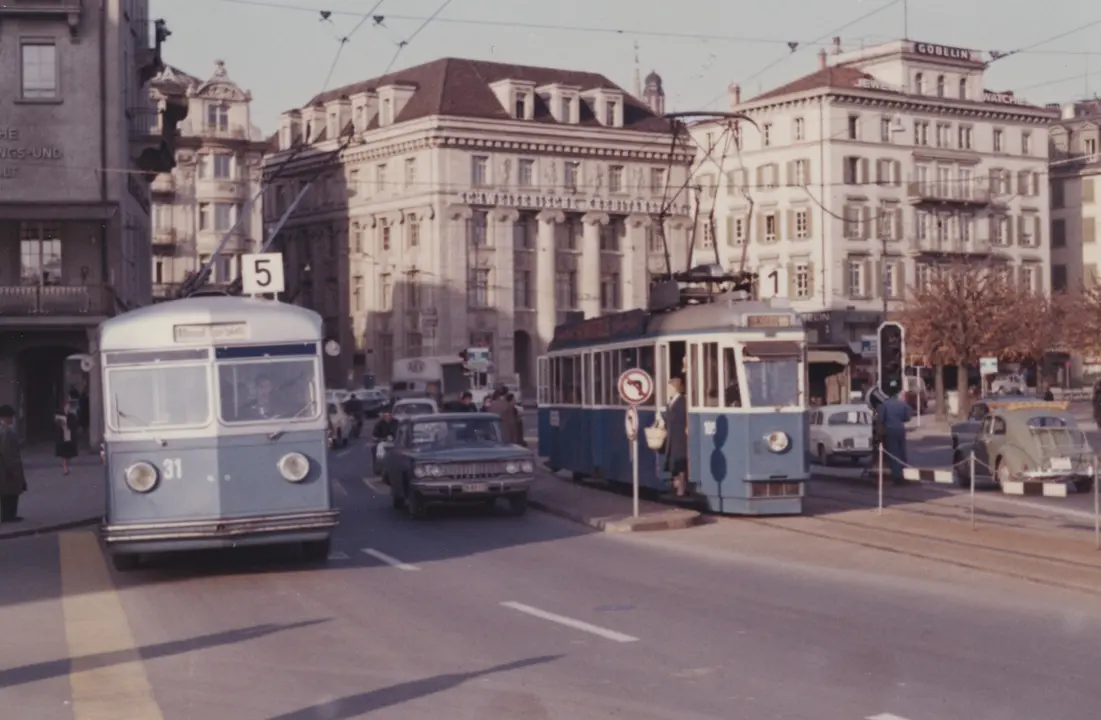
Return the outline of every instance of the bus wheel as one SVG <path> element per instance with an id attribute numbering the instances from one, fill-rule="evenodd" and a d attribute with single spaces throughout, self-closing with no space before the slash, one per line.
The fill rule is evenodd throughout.
<path id="1" fill-rule="evenodd" d="M 112 554 L 112 564 L 116 571 L 121 572 L 128 572 L 138 569 L 140 565 L 140 556 L 137 554 Z"/>
<path id="2" fill-rule="evenodd" d="M 302 548 L 303 554 L 308 562 L 315 563 L 323 563 L 327 560 L 331 552 L 331 538 L 326 538 L 323 540 L 302 542 Z"/>

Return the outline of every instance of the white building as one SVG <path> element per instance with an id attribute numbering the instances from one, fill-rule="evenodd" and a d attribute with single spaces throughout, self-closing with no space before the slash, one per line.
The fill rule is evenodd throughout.
<path id="1" fill-rule="evenodd" d="M 216 61 L 213 74 L 205 81 L 168 66 L 160 79 L 185 90 L 189 106 L 188 119 L 180 125 L 176 143 L 176 165 L 171 171 L 158 175 L 153 182 L 152 280 L 154 297 L 161 300 L 174 297 L 186 275 L 205 264 L 261 186 L 262 158 L 269 145 L 259 128 L 252 124 L 250 112 L 251 95 L 231 80 L 222 61 Z M 211 279 L 214 284 L 228 283 L 237 277 L 240 253 L 256 251 L 263 236 L 262 202 L 255 202 L 225 247 Z"/>
<path id="2" fill-rule="evenodd" d="M 1049 126 L 1059 113 L 1025 103 L 1009 93 L 991 93 L 983 87 L 983 62 L 977 52 L 903 40 L 853 52 L 842 52 L 837 39 L 832 57 L 822 50 L 817 71 L 744 102 L 732 86 L 732 109 L 753 118 L 760 131 L 743 122 L 739 127 L 740 151 L 732 146 L 723 158 L 721 145 L 699 171 L 699 181 L 713 204 L 717 239 L 729 263 L 737 265 L 746 243 L 747 269 L 760 272 L 760 294 L 786 296 L 808 317 L 819 348 L 858 351 L 860 338 L 871 334 L 887 312 L 905 302 L 909 289 L 927 280 L 938 264 L 965 257 L 1000 262 L 1025 285 L 1039 291 L 1049 289 L 1048 192 L 1046 181 Z M 839 354 L 819 354 L 818 382 L 844 365 Z M 692 133 L 706 145 L 709 132 L 718 144 L 722 127 L 714 123 L 695 126 Z M 705 204 L 699 217 L 705 219 L 712 206 Z"/>
<path id="3" fill-rule="evenodd" d="M 298 141 L 307 143 L 264 204 L 268 222 L 276 220 L 344 133 L 355 137 L 336 168 L 314 184 L 282 233 L 290 298 L 319 310 L 345 351 L 327 367 L 330 382 L 350 382 L 365 371 L 387 379 L 393 358 L 450 354 L 470 346 L 489 346 L 501 377 L 517 375 L 523 388 L 533 390 L 535 360 L 569 310 L 589 316 L 644 305 L 648 290 L 648 270 L 664 270 L 664 253 L 651 221 L 665 210 L 667 232 L 677 250 L 690 224 L 685 193 L 675 197 L 687 179 L 690 152 L 679 150 L 670 157 L 672 135 L 663 118 L 664 93 L 656 73 L 646 79 L 646 105 L 600 74 L 447 58 L 322 94 L 302 108 L 283 113 L 278 150 L 267 158 L 267 169 L 280 165 Z"/>

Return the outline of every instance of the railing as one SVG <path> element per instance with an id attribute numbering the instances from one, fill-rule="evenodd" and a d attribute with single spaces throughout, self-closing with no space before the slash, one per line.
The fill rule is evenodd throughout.
<path id="1" fill-rule="evenodd" d="M 990 241 L 985 238 L 974 238 L 965 241 L 958 238 L 951 239 L 947 238 L 941 239 L 930 237 L 921 239 L 914 237 L 911 242 L 912 249 L 920 253 L 968 255 L 966 254 L 989 254 L 992 248 Z"/>
<path id="2" fill-rule="evenodd" d="M 175 246 L 176 242 L 176 230 L 173 228 L 155 228 L 153 231 L 153 245 L 170 245 Z"/>
<path id="3" fill-rule="evenodd" d="M 129 130 L 132 137 L 146 137 L 161 136 L 162 130 L 161 113 L 156 107 L 129 107 L 128 116 Z"/>
<path id="4" fill-rule="evenodd" d="M 907 196 L 913 201 L 948 202 L 967 204 L 984 205 L 991 202 L 992 195 L 989 189 L 976 184 L 966 185 L 954 179 L 946 182 L 924 181 L 907 181 Z"/>
<path id="5" fill-rule="evenodd" d="M 244 140 L 251 139 L 251 133 L 246 125 L 232 124 L 224 126 L 212 125 L 196 120 L 188 120 L 181 125 L 181 135 L 188 137 L 222 138 L 229 139 L 240 139 Z"/>
<path id="6" fill-rule="evenodd" d="M 96 285 L 87 286 L 46 285 L 48 286 L 0 286 L 0 316 L 56 316 L 79 315 L 108 315 L 111 308 L 108 293 L 104 287 Z"/>

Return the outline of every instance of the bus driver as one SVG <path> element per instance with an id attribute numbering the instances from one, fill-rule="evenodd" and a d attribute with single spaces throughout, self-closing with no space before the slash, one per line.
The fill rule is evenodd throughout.
<path id="1" fill-rule="evenodd" d="M 282 417 L 282 411 L 276 407 L 273 397 L 273 385 L 271 379 L 266 375 L 259 375 L 255 382 L 255 394 L 254 399 L 248 402 L 243 409 L 244 417 L 257 420 Z"/>

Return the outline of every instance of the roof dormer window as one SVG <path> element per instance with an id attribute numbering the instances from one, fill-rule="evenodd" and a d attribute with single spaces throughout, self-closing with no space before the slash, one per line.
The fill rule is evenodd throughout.
<path id="1" fill-rule="evenodd" d="M 605 111 L 604 124 L 609 127 L 615 127 L 617 124 L 617 102 L 613 101 L 606 101 L 604 105 Z"/>
<path id="2" fill-rule="evenodd" d="M 327 137 L 330 139 L 335 138 L 339 136 L 339 124 L 338 113 L 335 111 L 330 111 L 328 116 L 327 133 Z"/>
<path id="3" fill-rule="evenodd" d="M 514 98 L 514 117 L 517 119 L 526 119 L 528 116 L 528 107 L 529 101 L 528 94 L 523 92 L 516 92 Z"/>
<path id="4" fill-rule="evenodd" d="M 561 113 L 559 121 L 563 123 L 573 123 L 574 107 L 574 99 L 568 96 L 561 99 Z"/>
<path id="5" fill-rule="evenodd" d="M 391 98 L 384 98 L 382 104 L 382 111 L 380 115 L 380 126 L 387 126 L 393 123 L 393 102 Z"/>

